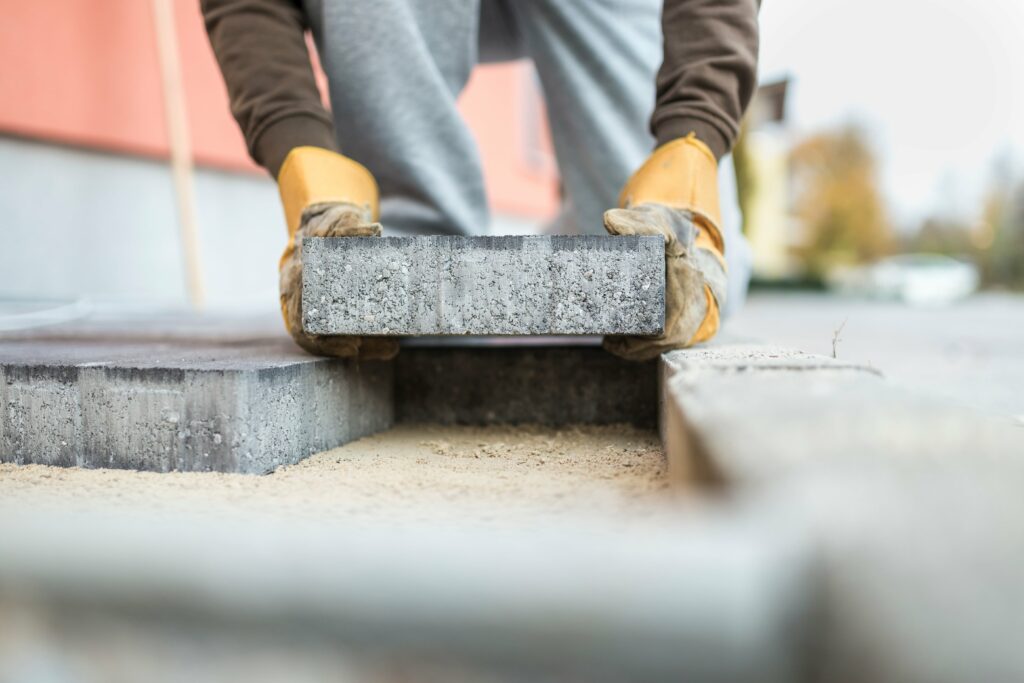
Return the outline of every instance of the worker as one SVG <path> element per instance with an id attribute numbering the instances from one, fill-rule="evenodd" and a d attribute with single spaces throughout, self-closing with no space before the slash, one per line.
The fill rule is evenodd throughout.
<path id="1" fill-rule="evenodd" d="M 663 235 L 666 259 L 666 313 L 664 334 L 657 337 L 608 337 L 604 347 L 623 358 L 641 360 L 710 339 L 718 330 L 727 288 L 726 255 L 739 237 L 738 227 L 725 237 L 718 198 L 718 161 L 729 151 L 756 84 L 758 0 L 202 0 L 205 25 L 229 92 L 232 112 L 243 132 L 250 155 L 278 181 L 289 237 L 280 265 L 281 303 L 287 329 L 300 346 L 315 354 L 376 359 L 397 354 L 397 340 L 389 337 L 313 336 L 303 333 L 301 309 L 301 238 L 312 236 L 380 236 L 380 221 L 397 234 L 481 235 L 489 219 L 478 149 L 455 104 L 476 63 L 530 58 L 535 66 L 546 105 L 564 196 L 558 227 L 563 232 L 607 231 L 613 235 Z M 329 85 L 331 112 L 322 103 L 304 36 L 311 30 Z"/>

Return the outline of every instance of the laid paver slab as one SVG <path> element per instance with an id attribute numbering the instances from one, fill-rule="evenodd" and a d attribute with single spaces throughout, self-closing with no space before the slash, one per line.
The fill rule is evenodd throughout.
<path id="1" fill-rule="evenodd" d="M 259 474 L 388 427 L 393 421 L 392 366 L 380 363 L 354 363 L 313 357 L 301 351 L 282 334 L 245 333 L 232 336 L 217 325 L 180 332 L 167 332 L 169 319 L 119 323 L 73 325 L 0 338 L 0 461 L 27 464 L 122 468 L 157 471 L 215 471 Z"/>
<path id="2" fill-rule="evenodd" d="M 625 422 L 653 427 L 657 413 L 657 363 L 628 363 L 601 350 L 598 338 L 529 339 L 448 338 L 407 340 L 395 362 L 361 363 L 313 357 L 299 349 L 285 334 L 278 316 L 256 317 L 150 314 L 133 317 L 96 317 L 54 327 L 0 334 L 0 462 L 165 471 L 265 472 L 388 427 L 395 421 L 458 424 L 605 424 Z"/>
<path id="3" fill-rule="evenodd" d="M 550 236 L 479 237 L 425 236 L 368 238 L 307 238 L 303 243 L 303 327 L 310 334 L 406 335 L 590 335 L 613 334 L 654 335 L 662 332 L 664 324 L 664 261 L 662 240 L 656 237 Z"/>
<path id="4" fill-rule="evenodd" d="M 893 386 L 871 375 L 832 375 L 818 373 L 761 375 L 755 378 L 730 375 L 707 377 L 683 389 L 680 381 L 668 387 L 674 393 L 696 456 L 717 470 L 724 480 L 739 483 L 757 483 L 807 467 L 847 461 L 861 462 L 883 458 L 896 466 L 904 462 L 936 463 L 955 458 L 1014 458 L 1024 454 L 1024 431 L 1006 421 L 979 416 Z"/>
<path id="5" fill-rule="evenodd" d="M 982 416 L 886 382 L 876 369 L 780 348 L 753 344 L 727 344 L 673 352 L 662 356 L 662 435 L 674 480 L 696 479 L 731 484 L 760 483 L 804 468 L 845 461 L 863 462 L 877 457 L 889 461 L 938 461 L 962 457 L 1013 458 L 1024 451 L 1024 432 L 1007 421 Z"/>

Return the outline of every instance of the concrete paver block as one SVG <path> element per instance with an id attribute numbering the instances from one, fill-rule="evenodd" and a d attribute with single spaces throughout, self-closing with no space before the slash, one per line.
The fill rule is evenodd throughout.
<path id="1" fill-rule="evenodd" d="M 662 240 L 656 237 L 566 236 L 492 237 L 427 236 L 368 238 L 307 238 L 303 243 L 303 329 L 312 334 L 399 335 L 539 335 L 660 334 L 664 324 L 664 261 Z"/>
<path id="2" fill-rule="evenodd" d="M 929 399 L 884 381 L 875 369 L 808 354 L 758 345 L 727 345 L 668 353 L 662 357 L 662 434 L 674 478 L 716 480 L 727 484 L 756 483 L 806 468 L 849 460 L 860 462 L 874 458 L 892 461 L 921 460 L 930 461 L 982 455 L 996 459 L 1024 451 L 1024 431 L 1002 421 L 977 415 L 958 407 Z"/>
<path id="3" fill-rule="evenodd" d="M 169 337 L 145 325 L 127 329 L 109 325 L 95 328 L 62 328 L 60 332 L 46 331 L 0 339 L 0 461 L 68 466 L 124 468 L 157 471 L 179 470 L 263 473 L 390 426 L 393 414 L 391 365 L 376 363 L 355 364 L 312 357 L 299 350 L 282 334 L 227 338 L 200 332 Z"/>
<path id="4" fill-rule="evenodd" d="M 771 397 L 752 397 L 748 394 L 764 384 L 795 377 L 797 401 L 806 397 L 804 390 L 817 371 L 829 379 L 855 378 L 873 382 L 880 378 L 874 370 L 790 349 L 755 343 L 737 343 L 722 341 L 715 344 L 663 354 L 660 361 L 660 429 L 671 476 L 676 482 L 733 483 L 754 478 L 793 460 L 786 440 L 790 434 L 782 424 L 770 423 L 766 426 L 759 415 L 772 410 Z M 739 451 L 721 448 L 718 439 L 730 439 L 733 431 L 742 433 L 747 440 L 741 443 Z M 799 420 L 806 417 L 806 404 L 791 416 L 794 405 L 781 408 L 782 417 Z M 766 440 L 773 447 L 768 455 L 762 456 L 762 445 Z M 756 430 L 767 430 L 750 440 L 749 424 Z M 734 386 L 716 388 L 732 379 Z M 709 406 L 699 403 L 708 393 Z"/>

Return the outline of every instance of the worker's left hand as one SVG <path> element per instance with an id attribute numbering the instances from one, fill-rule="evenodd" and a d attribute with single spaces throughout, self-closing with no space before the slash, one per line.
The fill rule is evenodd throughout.
<path id="1" fill-rule="evenodd" d="M 711 151 L 692 134 L 659 147 L 627 183 L 620 198 L 620 208 L 607 211 L 604 217 L 605 228 L 611 235 L 655 235 L 664 238 L 666 260 L 665 323 L 664 334 L 655 337 L 605 336 L 604 347 L 611 353 L 630 360 L 648 360 L 670 350 L 687 347 L 711 339 L 718 331 L 720 306 L 724 305 L 727 280 L 718 201 L 717 164 Z"/>

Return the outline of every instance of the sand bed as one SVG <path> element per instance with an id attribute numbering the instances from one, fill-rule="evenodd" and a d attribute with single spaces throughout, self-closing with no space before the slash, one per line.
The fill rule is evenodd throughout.
<path id="1" fill-rule="evenodd" d="M 377 520 L 392 517 L 429 516 L 435 511 L 457 509 L 482 521 L 533 512 L 542 515 L 576 511 L 624 512 L 642 508 L 667 487 L 664 457 L 655 432 L 624 426 L 578 426 L 559 429 L 527 426 L 451 427 L 432 425 L 401 425 L 390 430 L 314 456 L 265 477 L 208 473 L 157 473 L 0 464 L 0 499 L 8 501 L 108 504 L 127 508 L 252 513 Z"/>

